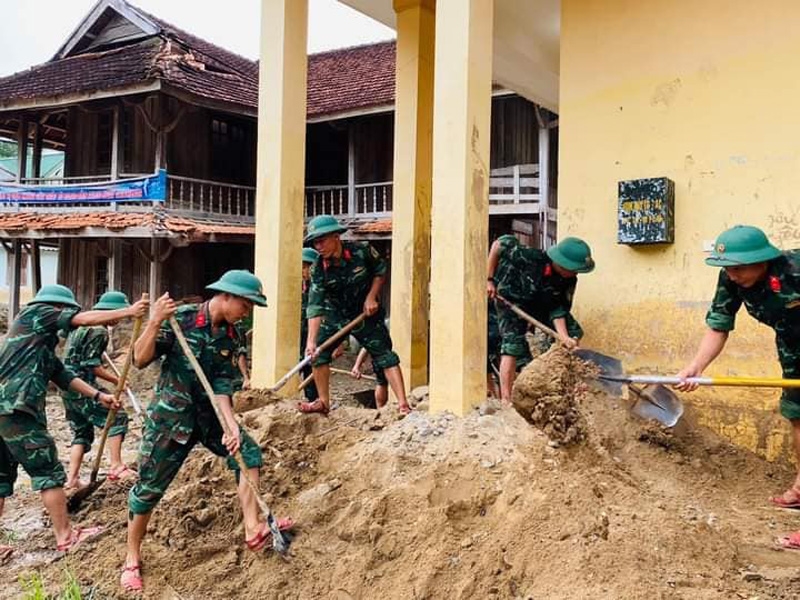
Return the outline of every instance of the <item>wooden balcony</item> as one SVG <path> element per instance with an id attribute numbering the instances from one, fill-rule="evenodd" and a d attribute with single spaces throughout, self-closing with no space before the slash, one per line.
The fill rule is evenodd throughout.
<path id="1" fill-rule="evenodd" d="M 147 174 L 122 174 L 113 180 L 110 176 L 77 176 L 58 178 L 25 178 L 18 184 L 0 186 L 0 212 L 27 212 L 50 213 L 81 212 L 146 212 L 164 209 L 172 215 L 246 223 L 253 223 L 255 219 L 255 187 L 165 174 L 160 194 L 143 198 L 124 198 L 115 188 L 156 179 L 159 175 Z"/>
<path id="2" fill-rule="evenodd" d="M 345 217 L 370 219 L 391 216 L 393 197 L 393 188 L 392 181 L 374 183 L 347 185 L 312 186 L 306 187 L 306 217 L 310 218 L 322 214 L 328 214 Z M 491 170 L 489 188 L 489 215 L 540 215 L 545 211 L 540 189 L 539 164 L 525 164 Z M 548 213 L 551 220 L 555 219 L 555 208 L 549 207 Z M 356 199 L 351 205 L 350 196 Z"/>

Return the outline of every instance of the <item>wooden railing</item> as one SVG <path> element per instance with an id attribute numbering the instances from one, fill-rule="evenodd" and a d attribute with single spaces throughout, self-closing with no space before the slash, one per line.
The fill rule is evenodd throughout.
<path id="1" fill-rule="evenodd" d="M 305 195 L 306 203 L 305 208 L 306 216 L 310 218 L 322 214 L 356 217 L 365 216 L 374 217 L 391 215 L 393 203 L 393 187 L 392 182 L 376 182 L 378 183 L 355 184 L 352 189 L 347 185 L 315 186 L 307 186 Z M 354 201 L 350 202 L 351 193 Z"/>
<path id="2" fill-rule="evenodd" d="M 255 187 L 232 184 L 172 175 L 167 174 L 167 198 L 165 202 L 165 208 L 184 212 L 220 216 L 255 217 Z"/>
<path id="3" fill-rule="evenodd" d="M 522 213 L 539 212 L 538 206 L 542 199 L 540 187 L 539 164 L 524 164 L 508 167 L 493 169 L 490 174 L 489 189 L 490 214 Z"/>

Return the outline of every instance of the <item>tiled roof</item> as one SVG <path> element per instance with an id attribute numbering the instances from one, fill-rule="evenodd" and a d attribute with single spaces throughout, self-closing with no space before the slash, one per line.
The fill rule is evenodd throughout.
<path id="1" fill-rule="evenodd" d="M 366 222 L 355 227 L 350 231 L 354 234 L 360 235 L 373 234 L 392 234 L 392 218 L 387 219 L 382 219 Z"/>
<path id="2" fill-rule="evenodd" d="M 76 232 L 88 228 L 103 228 L 113 232 L 121 232 L 128 228 L 145 228 L 155 232 L 159 231 L 187 236 L 191 239 L 202 239 L 210 235 L 255 236 L 255 226 L 200 221 L 183 217 L 166 216 L 155 213 L 131 213 L 109 212 L 83 213 L 45 213 L 25 212 L 23 213 L 0 213 L 0 232 L 19 233 L 30 231 L 43 232 Z"/>
<path id="3" fill-rule="evenodd" d="M 390 105 L 394 102 L 395 86 L 395 41 L 387 41 L 374 44 L 347 48 L 311 55 L 308 62 L 308 100 L 307 113 L 309 117 L 314 117 L 367 108 Z"/>
<path id="4" fill-rule="evenodd" d="M 212 44 L 142 11 L 132 7 L 161 28 L 159 35 L 114 49 L 77 55 L 48 62 L 0 79 L 0 108 L 31 99 L 55 99 L 66 95 L 108 91 L 161 82 L 197 97 L 227 103 L 255 115 L 258 104 L 258 63 Z M 308 61 L 308 117 L 321 117 L 362 109 L 391 105 L 394 100 L 395 41 L 347 48 L 311 55 Z"/>

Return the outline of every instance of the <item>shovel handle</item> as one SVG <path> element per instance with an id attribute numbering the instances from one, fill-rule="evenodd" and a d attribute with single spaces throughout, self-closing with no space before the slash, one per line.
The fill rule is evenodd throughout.
<path id="1" fill-rule="evenodd" d="M 118 381 L 113 394 L 116 401 L 119 401 L 120 396 L 125 387 L 126 380 L 132 363 L 133 357 L 134 345 L 140 333 L 142 326 L 142 317 L 137 317 L 134 321 L 133 330 L 129 347 L 122 370 L 118 377 Z M 90 476 L 90 484 L 96 482 L 105 446 L 110 429 L 115 421 L 118 410 L 113 408 L 109 410 L 101 435 Z M 148 297 L 148 293 L 142 293 L 142 299 L 146 300 Z"/>
<path id="2" fill-rule="evenodd" d="M 314 375 L 315 374 L 311 373 L 299 384 L 298 389 L 298 390 L 302 390 L 314 380 Z"/>
<path id="3" fill-rule="evenodd" d="M 550 336 L 557 341 L 561 338 L 558 333 L 548 326 L 529 315 L 516 305 L 499 294 L 496 294 L 496 298 L 504 304 L 518 316 L 540 330 Z"/>
<path id="4" fill-rule="evenodd" d="M 228 437 L 232 433 L 219 408 L 215 393 L 205 373 L 191 349 L 179 324 L 173 314 L 169 320 L 170 325 L 177 340 L 185 356 L 190 363 L 204 390 L 209 399 L 216 416 L 224 432 Z M 233 455 L 242 475 L 253 492 L 260 508 L 268 520 L 273 520 L 270 509 L 260 495 L 259 491 L 250 475 L 247 467 L 239 450 Z"/>
<path id="5" fill-rule="evenodd" d="M 125 391 L 137 415 L 141 415 L 142 411 L 141 405 L 138 401 L 133 393 L 130 388 L 126 387 Z M 118 378 L 120 377 L 120 372 L 116 365 L 108 354 L 107 352 L 103 352 L 103 358 L 107 363 L 111 369 Z"/>
<path id="6" fill-rule="evenodd" d="M 296 365 L 279 380 L 269 391 L 276 392 L 286 385 L 289 380 L 313 360 L 317 356 L 322 352 L 335 345 L 344 337 L 361 324 L 367 316 L 366 313 L 362 313 L 351 321 L 331 337 L 326 340 L 318 347 L 314 355 L 307 356 Z"/>
<path id="7" fill-rule="evenodd" d="M 691 377 L 683 379 L 676 376 L 642 375 L 601 375 L 600 378 L 612 381 L 617 381 L 625 383 L 675 385 L 682 382 L 704 386 L 749 387 L 780 388 L 800 388 L 800 379 L 765 378 L 749 377 Z"/>

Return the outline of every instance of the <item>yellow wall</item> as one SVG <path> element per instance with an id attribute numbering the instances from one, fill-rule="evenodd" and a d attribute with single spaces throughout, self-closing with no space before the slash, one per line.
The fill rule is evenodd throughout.
<path id="1" fill-rule="evenodd" d="M 628 369 L 673 372 L 690 359 L 704 328 L 703 317 L 714 288 L 717 271 L 704 265 L 703 241 L 713 240 L 720 231 L 739 222 L 761 226 L 780 248 L 800 247 L 800 7 L 795 0 L 774 0 L 756 5 L 747 0 L 562 0 L 559 209 L 559 236 L 579 235 L 591 244 L 598 267 L 594 273 L 580 278 L 575 311 L 587 331 L 586 344 L 621 355 Z M 787 451 L 786 426 L 777 415 L 778 391 L 739 392 L 722 389 L 684 397 L 697 409 L 699 422 L 772 459 Z M 616 244 L 617 181 L 658 176 L 674 180 L 676 204 L 675 244 L 645 248 Z M 779 375 L 772 333 L 743 313 L 723 356 L 708 369 L 707 374 Z"/>

